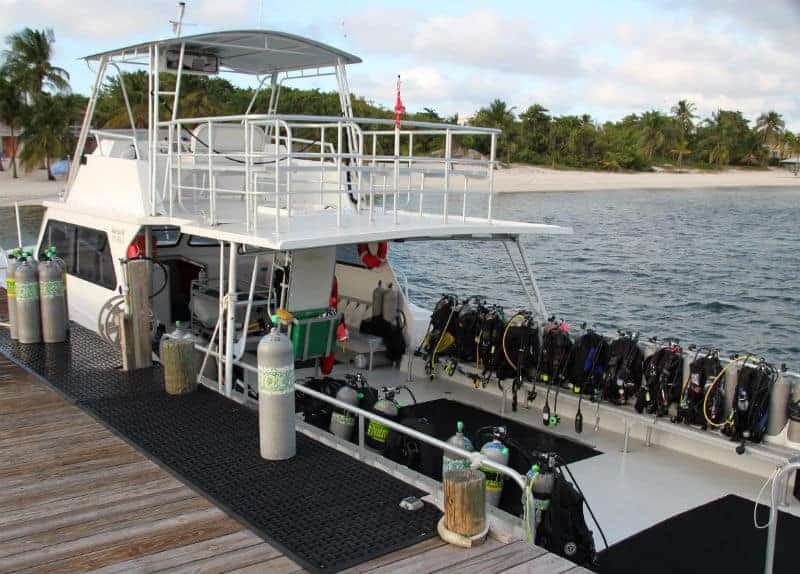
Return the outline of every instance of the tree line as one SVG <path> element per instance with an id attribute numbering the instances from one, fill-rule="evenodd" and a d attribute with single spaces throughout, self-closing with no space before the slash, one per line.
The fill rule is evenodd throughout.
<path id="1" fill-rule="evenodd" d="M 786 129 L 783 117 L 775 111 L 764 112 L 752 125 L 740 111 L 720 109 L 701 120 L 692 101 L 680 100 L 669 111 L 653 110 L 602 123 L 587 115 L 556 115 L 537 103 L 520 112 L 498 98 L 478 110 L 468 124 L 502 129 L 497 145 L 498 160 L 563 168 L 642 171 L 658 166 L 717 168 L 732 166 L 764 166 L 777 158 L 800 154 L 800 136 Z M 0 66 L 0 120 L 19 136 L 19 161 L 25 170 L 45 165 L 51 178 L 50 161 L 67 156 L 75 145 L 75 125 L 79 125 L 88 98 L 70 91 L 68 72 L 51 64 L 55 38 L 52 30 L 25 29 L 8 37 Z M 243 113 L 255 93 L 253 89 L 235 86 L 224 78 L 186 75 L 181 80 L 180 116 L 185 118 Z M 337 93 L 282 87 L 278 112 L 292 114 L 339 115 L 341 111 Z M 119 75 L 106 78 L 99 95 L 93 125 L 97 128 L 130 128 L 130 122 L 123 98 Z M 147 74 L 143 71 L 122 74 L 137 128 L 145 128 L 147 119 Z M 394 112 L 360 97 L 352 98 L 356 117 L 392 118 Z M 415 154 L 441 154 L 442 140 L 433 136 L 419 136 L 414 140 Z M 434 109 L 425 108 L 420 112 L 408 114 L 406 119 L 455 123 L 458 116 L 442 117 Z M 464 138 L 461 151 L 473 149 L 485 155 L 489 153 L 488 138 Z M 258 93 L 252 110 L 263 113 L 271 96 L 268 88 Z M 160 79 L 164 92 L 174 88 L 175 75 L 165 73 Z M 11 167 L 16 178 L 17 146 L 12 147 Z M 167 104 L 159 112 L 163 120 L 171 115 Z"/>

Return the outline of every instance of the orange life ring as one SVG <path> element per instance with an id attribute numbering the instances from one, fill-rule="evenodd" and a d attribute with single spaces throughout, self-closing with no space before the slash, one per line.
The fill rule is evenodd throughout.
<path id="1" fill-rule="evenodd" d="M 357 246 L 357 250 L 362 263 L 369 269 L 375 268 L 381 265 L 385 262 L 388 250 L 388 245 L 386 241 L 381 241 L 377 243 L 377 253 L 373 253 L 369 243 L 359 243 Z"/>

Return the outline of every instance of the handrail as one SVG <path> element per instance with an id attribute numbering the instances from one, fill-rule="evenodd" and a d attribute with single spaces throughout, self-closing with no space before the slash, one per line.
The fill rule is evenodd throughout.
<path id="1" fill-rule="evenodd" d="M 456 455 L 470 461 L 472 466 L 481 466 L 493 469 L 509 477 L 519 485 L 524 496 L 527 484 L 527 478 L 508 466 L 495 462 L 479 452 L 468 451 L 386 418 L 378 414 L 350 404 L 295 382 L 293 386 L 296 390 L 339 408 L 358 415 L 359 419 L 364 418 L 375 421 L 391 429 Z M 258 367 L 239 361 L 233 361 L 237 365 L 245 370 L 258 374 Z M 196 349 L 219 359 L 219 354 L 211 348 L 195 344 Z"/>
<path id="2" fill-rule="evenodd" d="M 773 479 L 770 500 L 769 522 L 765 558 L 764 574 L 773 574 L 775 548 L 777 536 L 777 525 L 779 517 L 776 505 L 776 490 L 781 484 L 783 480 L 788 480 L 787 476 L 791 471 L 800 470 L 800 454 L 780 467 Z"/>
<path id="3" fill-rule="evenodd" d="M 342 122 L 364 124 L 387 125 L 395 126 L 395 120 L 391 119 L 358 117 L 346 118 L 342 116 L 325 116 L 294 114 L 241 114 L 226 116 L 208 116 L 193 118 L 183 118 L 174 120 L 184 123 L 206 123 L 210 121 L 242 121 L 247 120 L 251 122 L 260 120 L 273 121 L 277 119 L 287 121 L 314 122 Z M 474 132 L 484 134 L 501 134 L 503 130 L 479 126 L 464 126 L 456 124 L 417 121 L 413 120 L 401 120 L 400 127 L 414 127 L 465 132 Z M 173 123 L 170 119 L 157 122 L 159 126 L 167 127 Z"/>

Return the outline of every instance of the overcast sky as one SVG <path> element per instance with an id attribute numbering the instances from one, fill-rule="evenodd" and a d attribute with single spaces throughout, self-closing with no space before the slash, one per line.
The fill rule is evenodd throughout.
<path id="1" fill-rule="evenodd" d="M 309 36 L 360 55 L 365 62 L 350 69 L 351 90 L 385 106 L 393 106 L 394 77 L 401 73 L 405 106 L 412 112 L 429 106 L 444 114 L 469 113 L 495 98 L 504 99 L 520 111 L 537 101 L 556 114 L 589 113 L 599 120 L 616 119 L 625 114 L 654 108 L 667 111 L 676 100 L 685 98 L 695 102 L 703 116 L 718 108 L 740 109 L 751 119 L 770 108 L 782 112 L 790 129 L 800 132 L 800 0 L 628 0 L 615 2 L 591 0 L 469 2 L 430 1 L 366 2 L 339 0 L 285 2 L 263 0 L 263 27 Z M 24 27 L 53 27 L 57 37 L 55 63 L 70 71 L 74 91 L 88 93 L 92 75 L 79 57 L 93 52 L 169 35 L 168 20 L 176 14 L 173 0 L 0 0 L 0 34 L 4 35 Z M 259 0 L 189 0 L 185 33 L 259 26 Z M 327 88 L 332 84 L 305 84 Z"/>

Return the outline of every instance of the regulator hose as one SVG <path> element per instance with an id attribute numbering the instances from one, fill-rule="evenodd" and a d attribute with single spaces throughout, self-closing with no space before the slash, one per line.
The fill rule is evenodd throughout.
<path id="1" fill-rule="evenodd" d="M 511 359 L 506 346 L 506 341 L 508 333 L 515 319 L 520 318 L 524 319 L 527 318 L 526 314 L 523 312 L 519 312 L 512 316 L 505 328 L 502 339 L 501 347 L 505 358 L 514 371 L 518 369 L 516 364 Z"/>
<path id="2" fill-rule="evenodd" d="M 726 372 L 733 366 L 739 363 L 752 359 L 752 355 L 745 355 L 745 356 L 734 358 L 722 369 L 708 386 L 704 397 L 702 413 L 707 424 L 713 428 L 719 428 L 729 425 L 732 419 L 732 415 L 729 415 L 722 423 L 714 423 L 709 417 L 707 411 L 707 406 L 709 397 L 715 386 L 723 379 Z"/>

